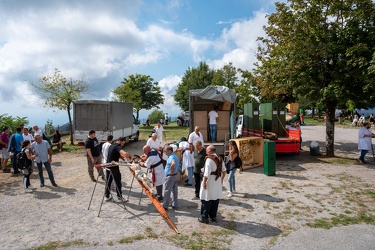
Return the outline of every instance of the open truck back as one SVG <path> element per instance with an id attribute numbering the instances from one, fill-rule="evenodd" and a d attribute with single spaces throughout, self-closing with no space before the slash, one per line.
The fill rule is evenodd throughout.
<path id="1" fill-rule="evenodd" d="M 189 129 L 190 133 L 194 131 L 195 126 L 199 126 L 205 142 L 205 145 L 211 144 L 215 146 L 218 154 L 225 155 L 225 153 L 229 139 L 234 138 L 235 128 L 236 107 L 235 103 L 236 99 L 236 95 L 235 90 L 222 86 L 210 86 L 203 89 L 189 90 L 189 104 L 190 118 Z M 212 110 L 215 105 L 219 107 L 218 111 L 219 118 L 217 130 L 216 142 L 213 143 L 209 141 L 209 128 L 208 113 Z"/>
<path id="2" fill-rule="evenodd" d="M 74 135 L 74 139 L 79 143 L 84 142 L 88 136 L 89 130 L 95 130 L 97 139 L 101 142 L 105 142 L 108 135 L 113 135 L 114 139 L 121 137 L 125 137 L 128 142 L 130 138 L 137 141 L 139 137 L 139 123 L 135 122 L 133 114 L 133 103 L 92 100 L 81 100 L 73 102 L 73 113 Z"/>

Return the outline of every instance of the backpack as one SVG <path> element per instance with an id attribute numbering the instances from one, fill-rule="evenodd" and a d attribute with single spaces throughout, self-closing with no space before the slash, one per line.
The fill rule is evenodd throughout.
<path id="1" fill-rule="evenodd" d="M 28 163 L 27 159 L 28 160 L 25 150 L 24 149 L 16 155 L 16 166 L 17 166 L 19 170 L 27 169 L 28 167 Z"/>
<path id="2" fill-rule="evenodd" d="M 219 178 L 221 177 L 222 171 L 222 158 L 220 156 L 212 155 L 207 155 L 205 158 L 205 162 L 207 158 L 209 158 L 213 160 L 216 164 L 217 168 L 216 171 L 211 172 L 211 175 L 216 175 L 215 181 Z"/>

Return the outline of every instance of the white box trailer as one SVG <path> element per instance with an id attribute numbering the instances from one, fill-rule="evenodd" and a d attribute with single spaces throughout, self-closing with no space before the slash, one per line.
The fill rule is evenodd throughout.
<path id="1" fill-rule="evenodd" d="M 96 130 L 96 136 L 99 142 L 105 142 L 108 135 L 113 135 L 114 139 L 121 137 L 126 137 L 127 142 L 131 139 L 138 142 L 139 136 L 139 122 L 135 121 L 133 114 L 133 103 L 120 102 L 93 100 L 81 100 L 73 102 L 73 117 L 74 139 L 79 143 L 85 141 L 90 130 Z"/>

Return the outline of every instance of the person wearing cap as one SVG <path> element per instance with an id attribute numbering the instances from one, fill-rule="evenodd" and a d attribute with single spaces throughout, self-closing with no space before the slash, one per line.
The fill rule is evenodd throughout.
<path id="1" fill-rule="evenodd" d="M 110 188 L 113 181 L 115 182 L 116 186 L 117 199 L 114 199 L 115 202 L 126 202 L 127 200 L 122 197 L 122 190 L 121 173 L 118 165 L 112 165 L 106 168 L 106 174 L 105 201 L 109 201 L 113 198 L 110 194 Z M 123 150 L 123 148 L 126 142 L 126 137 L 121 137 L 117 139 L 116 143 L 112 144 L 108 149 L 107 161 L 106 163 L 118 162 L 120 158 L 123 159 L 131 159 L 131 155 L 127 152 Z"/>
<path id="2" fill-rule="evenodd" d="M 88 172 L 90 177 L 93 182 L 97 182 L 94 176 L 94 168 L 96 164 L 101 164 L 102 162 L 101 151 L 101 147 L 96 137 L 96 133 L 94 130 L 90 130 L 87 138 L 84 145 L 86 150 L 87 161 L 88 167 Z M 101 169 L 97 169 L 99 175 L 104 179 L 103 169 L 99 168 Z"/>
<path id="3" fill-rule="evenodd" d="M 4 127 L 0 136 L 0 142 L 1 156 L 2 154 L 1 161 L 2 170 L 4 173 L 8 173 L 11 171 L 5 167 L 7 167 L 7 165 L 8 161 L 10 157 L 9 150 L 8 152 L 9 136 L 10 130 L 8 127 Z"/>

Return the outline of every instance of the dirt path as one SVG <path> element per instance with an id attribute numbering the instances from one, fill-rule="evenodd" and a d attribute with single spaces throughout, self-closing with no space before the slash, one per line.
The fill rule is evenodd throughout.
<path id="1" fill-rule="evenodd" d="M 54 156 L 53 169 L 58 188 L 52 187 L 47 179 L 45 188 L 40 188 L 36 173 L 32 174 L 31 184 L 38 187 L 33 194 L 24 194 L 22 186 L 22 177 L 9 177 L 9 174 L 0 173 L 0 218 L 2 227 L 1 244 L 0 249 L 26 249 L 57 241 L 69 243 L 66 249 L 144 249 L 149 246 L 158 249 L 173 249 L 199 247 L 209 247 L 237 249 L 267 249 L 279 239 L 290 233 L 317 223 L 316 219 L 328 223 L 334 218 L 346 215 L 355 218 L 362 214 L 374 219 L 375 165 L 371 155 L 366 159 L 373 164 L 365 165 L 357 165 L 355 159 L 358 155 L 357 144 L 357 129 L 336 129 L 335 136 L 336 141 L 335 148 L 337 158 L 313 157 L 308 152 L 311 141 L 318 141 L 324 154 L 325 128 L 321 126 L 303 126 L 303 152 L 297 156 L 282 155 L 277 157 L 277 175 L 272 177 L 263 174 L 263 168 L 255 168 L 236 175 L 237 193 L 230 199 L 226 197 L 227 180 L 224 181 L 224 198 L 220 201 L 218 222 L 205 225 L 198 223 L 197 219 L 200 213 L 200 201 L 190 199 L 194 194 L 194 188 L 179 186 L 179 194 L 180 206 L 178 210 L 169 209 L 169 216 L 182 234 L 177 235 L 157 212 L 149 200 L 144 196 L 140 201 L 141 189 L 135 182 L 129 196 L 129 202 L 125 204 L 126 210 L 114 203 L 104 203 L 99 218 L 98 213 L 104 188 L 103 181 L 99 182 L 89 211 L 88 206 L 94 185 L 88 177 L 84 152 L 74 153 L 61 152 Z M 122 171 L 124 195 L 128 195 L 131 179 L 130 172 L 124 167 Z M 141 149 L 145 142 L 141 141 L 126 146 L 126 150 L 133 154 L 141 155 Z M 121 241 L 128 242 L 134 239 L 134 243 L 120 243 Z M 205 238 L 207 234 L 211 235 L 210 239 Z"/>

